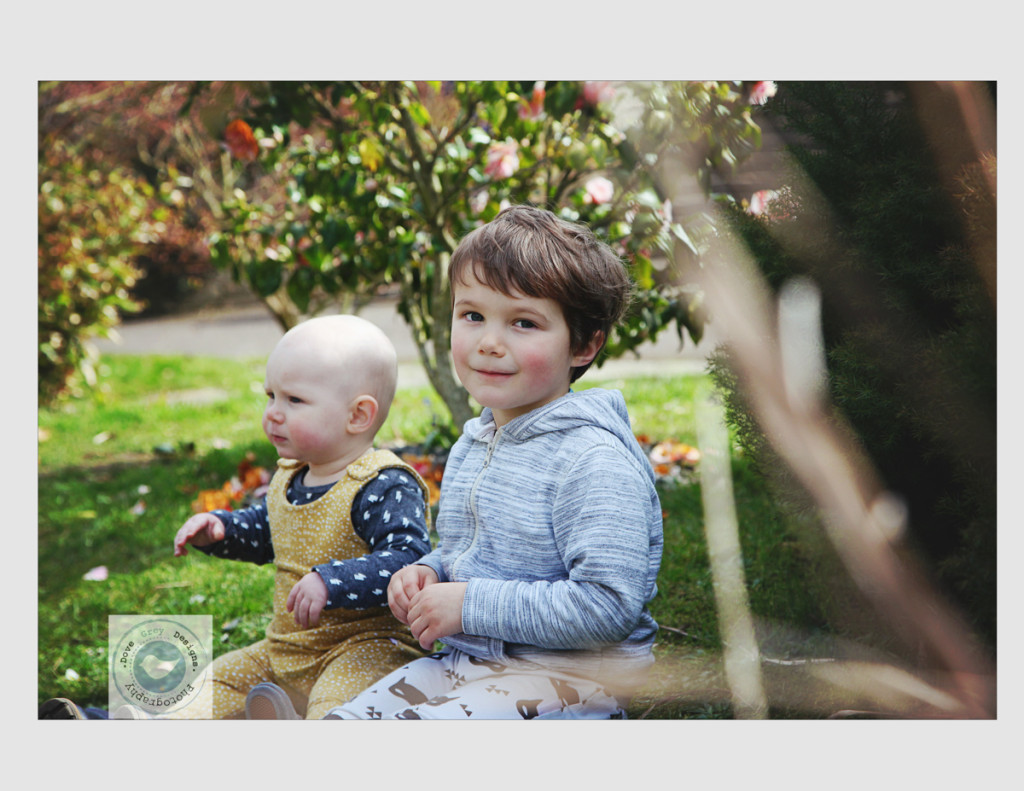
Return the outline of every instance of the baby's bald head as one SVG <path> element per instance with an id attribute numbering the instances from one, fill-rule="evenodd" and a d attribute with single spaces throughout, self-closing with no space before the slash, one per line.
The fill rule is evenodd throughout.
<path id="1" fill-rule="evenodd" d="M 391 341 L 379 327 L 357 316 L 344 314 L 313 318 L 293 327 L 280 340 L 268 360 L 268 367 L 277 359 L 289 358 L 293 362 L 298 362 L 337 387 L 339 398 L 350 399 L 357 395 L 366 394 L 372 396 L 378 403 L 378 412 L 374 430 L 384 423 L 393 400 L 397 383 L 397 354 Z"/>

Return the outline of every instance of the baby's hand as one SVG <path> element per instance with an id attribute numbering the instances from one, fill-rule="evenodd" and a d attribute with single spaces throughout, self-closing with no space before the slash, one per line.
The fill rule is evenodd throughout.
<path id="1" fill-rule="evenodd" d="M 307 628 L 318 625 L 321 612 L 326 604 L 328 597 L 327 587 L 319 573 L 313 571 L 304 576 L 291 590 L 287 599 L 286 608 L 289 613 L 294 610 L 296 622 L 303 628 Z"/>
<path id="2" fill-rule="evenodd" d="M 182 556 L 187 554 L 186 544 L 200 547 L 209 545 L 223 539 L 225 534 L 224 526 L 220 519 L 211 513 L 202 513 L 193 516 L 185 522 L 176 535 L 174 542 L 174 557 Z"/>
<path id="3" fill-rule="evenodd" d="M 399 621 L 408 625 L 408 611 L 412 600 L 424 587 L 438 583 L 437 574 L 429 566 L 416 564 L 403 567 L 392 576 L 387 591 L 389 608 Z"/>

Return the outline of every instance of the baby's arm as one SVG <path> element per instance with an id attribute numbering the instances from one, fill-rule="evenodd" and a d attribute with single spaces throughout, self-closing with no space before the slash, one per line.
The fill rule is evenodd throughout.
<path id="1" fill-rule="evenodd" d="M 393 574 L 419 559 L 430 550 L 425 501 L 422 491 L 410 475 L 399 469 L 387 469 L 363 487 L 354 500 L 352 515 L 354 530 L 369 545 L 370 553 L 356 558 L 337 559 L 315 566 L 313 570 L 319 574 L 328 591 L 326 609 L 341 607 L 360 609 L 388 605 L 388 587 Z"/>
<path id="2" fill-rule="evenodd" d="M 174 540 L 174 557 L 187 555 L 186 545 L 190 544 L 197 547 L 204 547 L 216 542 L 223 540 L 225 533 L 224 523 L 212 513 L 200 513 L 193 516 L 187 520 L 177 533 Z"/>
<path id="3" fill-rule="evenodd" d="M 219 557 L 250 562 L 261 565 L 274 561 L 274 554 L 266 508 L 265 497 L 260 503 L 247 508 L 234 511 L 220 510 L 194 515 L 179 530 L 174 543 L 174 556 L 186 555 L 186 544 L 190 544 L 205 553 Z"/>

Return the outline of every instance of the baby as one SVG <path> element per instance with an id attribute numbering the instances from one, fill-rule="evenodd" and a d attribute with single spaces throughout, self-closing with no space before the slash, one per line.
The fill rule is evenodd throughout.
<path id="1" fill-rule="evenodd" d="M 374 438 L 387 416 L 396 389 L 397 365 L 395 349 L 379 327 L 352 315 L 313 318 L 286 332 L 267 360 L 265 385 L 267 401 L 262 427 L 281 457 L 264 502 L 245 509 L 197 514 L 185 522 L 174 539 L 174 556 L 186 555 L 189 544 L 212 556 L 275 565 L 273 616 L 264 640 L 218 657 L 212 665 L 213 711 L 204 714 L 183 712 L 186 717 L 243 718 L 247 693 L 260 682 L 274 682 L 305 718 L 318 718 L 396 668 L 423 654 L 409 631 L 387 609 L 387 587 L 392 574 L 429 552 L 427 488 L 414 470 L 390 451 L 373 449 Z"/>

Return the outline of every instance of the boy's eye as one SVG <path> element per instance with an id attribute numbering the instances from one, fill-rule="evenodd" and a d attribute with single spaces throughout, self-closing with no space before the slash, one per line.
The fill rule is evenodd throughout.
<path id="1" fill-rule="evenodd" d="M 476 322 L 483 321 L 483 316 L 478 312 L 472 311 L 468 311 L 462 315 L 469 321 Z"/>
<path id="2" fill-rule="evenodd" d="M 527 319 L 519 319 L 514 322 L 515 325 L 521 328 L 528 329 L 537 327 L 537 325 L 534 321 Z"/>

